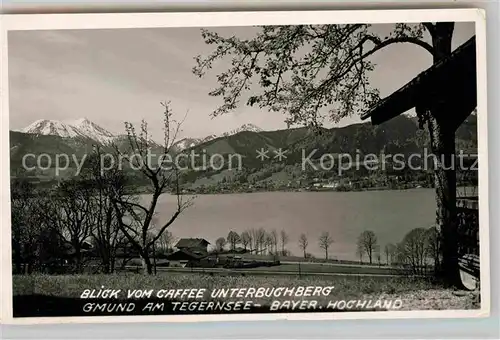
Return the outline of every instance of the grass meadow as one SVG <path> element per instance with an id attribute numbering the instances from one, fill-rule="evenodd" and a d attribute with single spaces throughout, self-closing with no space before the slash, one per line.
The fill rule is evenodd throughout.
<path id="1" fill-rule="evenodd" d="M 284 275 L 212 275 L 200 273 L 172 273 L 149 275 L 130 273 L 122 273 L 106 275 L 17 275 L 13 277 L 14 311 L 19 316 L 50 316 L 81 315 L 81 305 L 87 300 L 79 298 L 85 289 L 121 289 L 123 301 L 134 301 L 126 298 L 126 290 L 140 289 L 157 291 L 163 289 L 189 289 L 206 288 L 206 301 L 232 301 L 236 298 L 222 298 L 214 299 L 210 298 L 210 292 L 216 289 L 262 287 L 267 288 L 309 286 L 334 286 L 329 296 L 313 297 L 292 297 L 288 299 L 294 300 L 315 300 L 322 305 L 327 305 L 330 301 L 351 300 L 369 300 L 398 299 L 403 301 L 402 310 L 479 309 L 479 292 L 464 292 L 447 289 L 427 278 L 401 277 L 353 276 L 305 276 L 301 277 Z M 263 306 L 268 306 L 278 298 L 264 296 L 256 301 Z M 146 303 L 148 299 L 138 299 L 138 303 Z M 281 296 L 280 300 L 287 299 Z M 61 309 L 65 314 L 61 315 Z"/>
<path id="2" fill-rule="evenodd" d="M 164 289 L 204 288 L 208 291 L 219 288 L 278 287 L 311 286 L 331 286 L 335 287 L 328 298 L 339 298 L 343 299 L 357 297 L 364 294 L 396 294 L 410 291 L 437 288 L 436 284 L 427 279 L 403 277 L 340 276 L 330 277 L 306 276 L 302 277 L 281 275 L 273 276 L 269 275 L 226 275 L 222 276 L 197 273 L 160 273 L 156 275 L 146 275 L 130 273 L 122 273 L 107 275 L 14 275 L 13 280 L 13 295 L 44 295 L 74 298 L 80 298 L 84 289 L 99 289 L 104 288 L 125 290 L 132 289 L 151 289 L 155 290 Z"/>

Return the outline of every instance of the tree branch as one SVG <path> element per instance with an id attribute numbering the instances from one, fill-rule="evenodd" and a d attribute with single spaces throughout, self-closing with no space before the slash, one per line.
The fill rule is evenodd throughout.
<path id="1" fill-rule="evenodd" d="M 395 43 L 411 43 L 421 47 L 425 49 L 434 56 L 434 50 L 432 46 L 416 37 L 412 37 L 406 36 L 391 38 L 385 40 L 381 40 L 377 37 L 369 35 L 370 36 L 365 36 L 366 40 L 372 41 L 375 45 L 373 49 L 367 52 L 363 59 L 374 53 L 379 50 L 385 47 Z"/>

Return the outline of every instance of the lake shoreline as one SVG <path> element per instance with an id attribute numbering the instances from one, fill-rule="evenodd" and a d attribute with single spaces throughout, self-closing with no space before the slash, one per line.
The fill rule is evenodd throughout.
<path id="1" fill-rule="evenodd" d="M 330 191 L 270 191 L 264 192 L 220 194 L 186 194 L 185 198 L 194 197 L 193 203 L 175 222 L 169 230 L 178 238 L 203 238 L 213 244 L 220 237 L 226 238 L 230 230 L 240 234 L 245 231 L 262 229 L 268 232 L 275 230 L 279 232 L 284 231 L 289 236 L 285 249 L 295 255 L 303 254 L 298 241 L 302 234 L 306 235 L 309 242 L 306 252 L 317 258 L 325 258 L 325 252 L 319 245 L 318 239 L 323 232 L 328 232 L 334 240 L 328 258 L 359 261 L 356 251 L 357 240 L 362 231 L 370 230 L 374 232 L 382 249 L 388 243 L 396 244 L 402 240 L 406 233 L 413 229 L 432 226 L 435 220 L 436 203 L 434 190 L 425 188 L 397 190 L 346 192 Z M 160 196 L 155 217 L 159 221 L 167 221 L 176 208 L 176 195 L 166 194 Z M 145 205 L 151 196 L 145 193 L 140 199 Z M 381 260 L 386 261 L 384 254 Z"/>
<path id="2" fill-rule="evenodd" d="M 202 195 L 206 196 L 215 195 L 229 195 L 244 194 L 267 193 L 326 193 L 324 192 L 333 193 L 331 192 L 337 193 L 368 192 L 372 192 L 391 191 L 395 192 L 408 191 L 423 189 L 435 189 L 431 187 L 422 187 L 400 188 L 390 188 L 378 187 L 376 188 L 353 189 L 349 190 L 338 190 L 326 188 L 322 189 L 309 190 L 305 189 L 289 190 L 284 189 L 266 190 L 240 191 L 227 191 L 209 192 L 189 191 L 185 191 L 180 194 L 183 195 Z M 141 190 L 137 191 L 134 191 L 133 194 L 142 195 L 148 194 L 152 194 L 152 192 L 148 190 Z M 163 194 L 175 195 L 175 193 L 171 192 L 164 192 Z"/>

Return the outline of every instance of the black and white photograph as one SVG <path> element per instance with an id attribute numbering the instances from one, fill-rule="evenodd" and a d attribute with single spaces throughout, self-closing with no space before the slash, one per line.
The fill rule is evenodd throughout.
<path id="1" fill-rule="evenodd" d="M 4 34 L 3 73 L 2 161 L 10 167 L 2 173 L 2 208 L 6 208 L 2 221 L 3 251 L 8 251 L 9 262 L 2 261 L 9 310 L 3 312 L 14 320 L 105 318 L 115 321 L 125 316 L 168 318 L 239 315 L 256 317 L 288 314 L 327 318 L 369 318 L 384 312 L 388 317 L 434 313 L 434 317 L 464 311 L 466 316 L 488 316 L 489 300 L 488 229 L 486 131 L 484 18 L 477 9 L 461 10 L 324 12 L 314 21 L 311 13 L 256 13 L 210 13 L 186 14 L 97 14 L 78 19 L 71 14 L 55 16 L 51 22 L 32 15 L 8 18 Z M 99 16 L 122 18 L 101 26 Z"/>

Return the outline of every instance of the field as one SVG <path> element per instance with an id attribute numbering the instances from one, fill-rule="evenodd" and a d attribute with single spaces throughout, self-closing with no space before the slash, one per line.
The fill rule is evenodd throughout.
<path id="1" fill-rule="evenodd" d="M 259 287 L 270 288 L 282 287 L 333 286 L 330 295 L 312 298 L 302 298 L 302 300 L 315 299 L 321 304 L 327 305 L 328 301 L 357 299 L 400 299 L 403 303 L 400 310 L 442 309 L 471 309 L 479 307 L 478 294 L 445 289 L 429 279 L 405 277 L 340 276 L 330 277 L 308 276 L 303 277 L 282 275 L 271 276 L 261 275 L 230 275 L 224 276 L 195 273 L 160 273 L 154 276 L 127 273 L 108 275 L 65 275 L 51 276 L 45 275 L 13 276 L 14 312 L 15 316 L 43 316 L 86 315 L 81 312 L 82 304 L 91 301 L 79 298 L 85 289 L 120 289 L 124 292 L 129 289 L 150 289 L 156 291 L 163 289 L 195 289 L 203 288 L 207 290 L 208 300 L 213 299 L 209 296 L 211 291 L 218 289 Z M 263 296 L 258 301 L 262 308 L 267 307 L 277 298 Z M 139 304 L 154 300 L 143 299 L 135 300 Z M 253 312 L 270 312 L 267 310 L 256 310 Z M 132 301 L 124 297 L 123 301 Z"/>
<path id="2" fill-rule="evenodd" d="M 403 275 L 404 271 L 401 269 L 386 267 L 367 266 L 357 265 L 326 264 L 319 263 L 284 263 L 277 266 L 269 267 L 270 271 L 306 274 L 310 273 L 321 274 L 350 274 L 385 275 Z M 261 268 L 252 268 L 249 270 L 256 271 L 263 270 Z"/>
<path id="3" fill-rule="evenodd" d="M 239 273 L 251 273 L 256 275 L 260 272 L 265 273 L 288 274 L 292 275 L 327 274 L 388 275 L 392 276 L 397 275 L 408 275 L 408 270 L 398 267 L 365 263 L 361 264 L 353 261 L 341 261 L 313 259 L 304 259 L 303 257 L 283 256 L 276 257 L 272 256 L 248 254 L 237 254 L 241 261 L 246 263 L 257 262 L 267 262 L 271 263 L 277 259 L 281 262 L 279 265 L 251 267 L 246 268 L 228 267 L 228 271 L 221 266 L 216 268 L 212 267 L 195 266 L 192 268 L 179 268 L 173 265 L 169 267 L 168 261 L 161 259 L 156 261 L 158 271 L 168 271 L 172 272 L 187 271 L 195 271 L 203 273 L 223 273 L 229 271 L 235 271 Z M 126 268 L 130 271 L 139 271 L 142 265 L 141 259 L 137 258 L 128 261 Z M 234 254 L 223 254 L 218 257 L 224 262 L 228 258 L 234 257 Z"/>
<path id="4" fill-rule="evenodd" d="M 284 264 L 268 266 L 262 266 L 251 268 L 223 268 L 219 267 L 215 268 L 191 267 L 165 267 L 157 266 L 157 273 L 192 273 L 226 275 L 270 275 L 274 276 L 279 275 L 284 275 L 301 277 L 306 276 L 336 276 L 340 275 L 363 276 L 368 276 L 372 277 L 377 276 L 393 277 L 400 276 L 407 276 L 409 272 L 402 269 L 387 267 L 344 265 L 337 265 L 314 263 L 284 263 Z M 126 271 L 138 273 L 141 271 L 141 266 L 127 266 Z"/>

